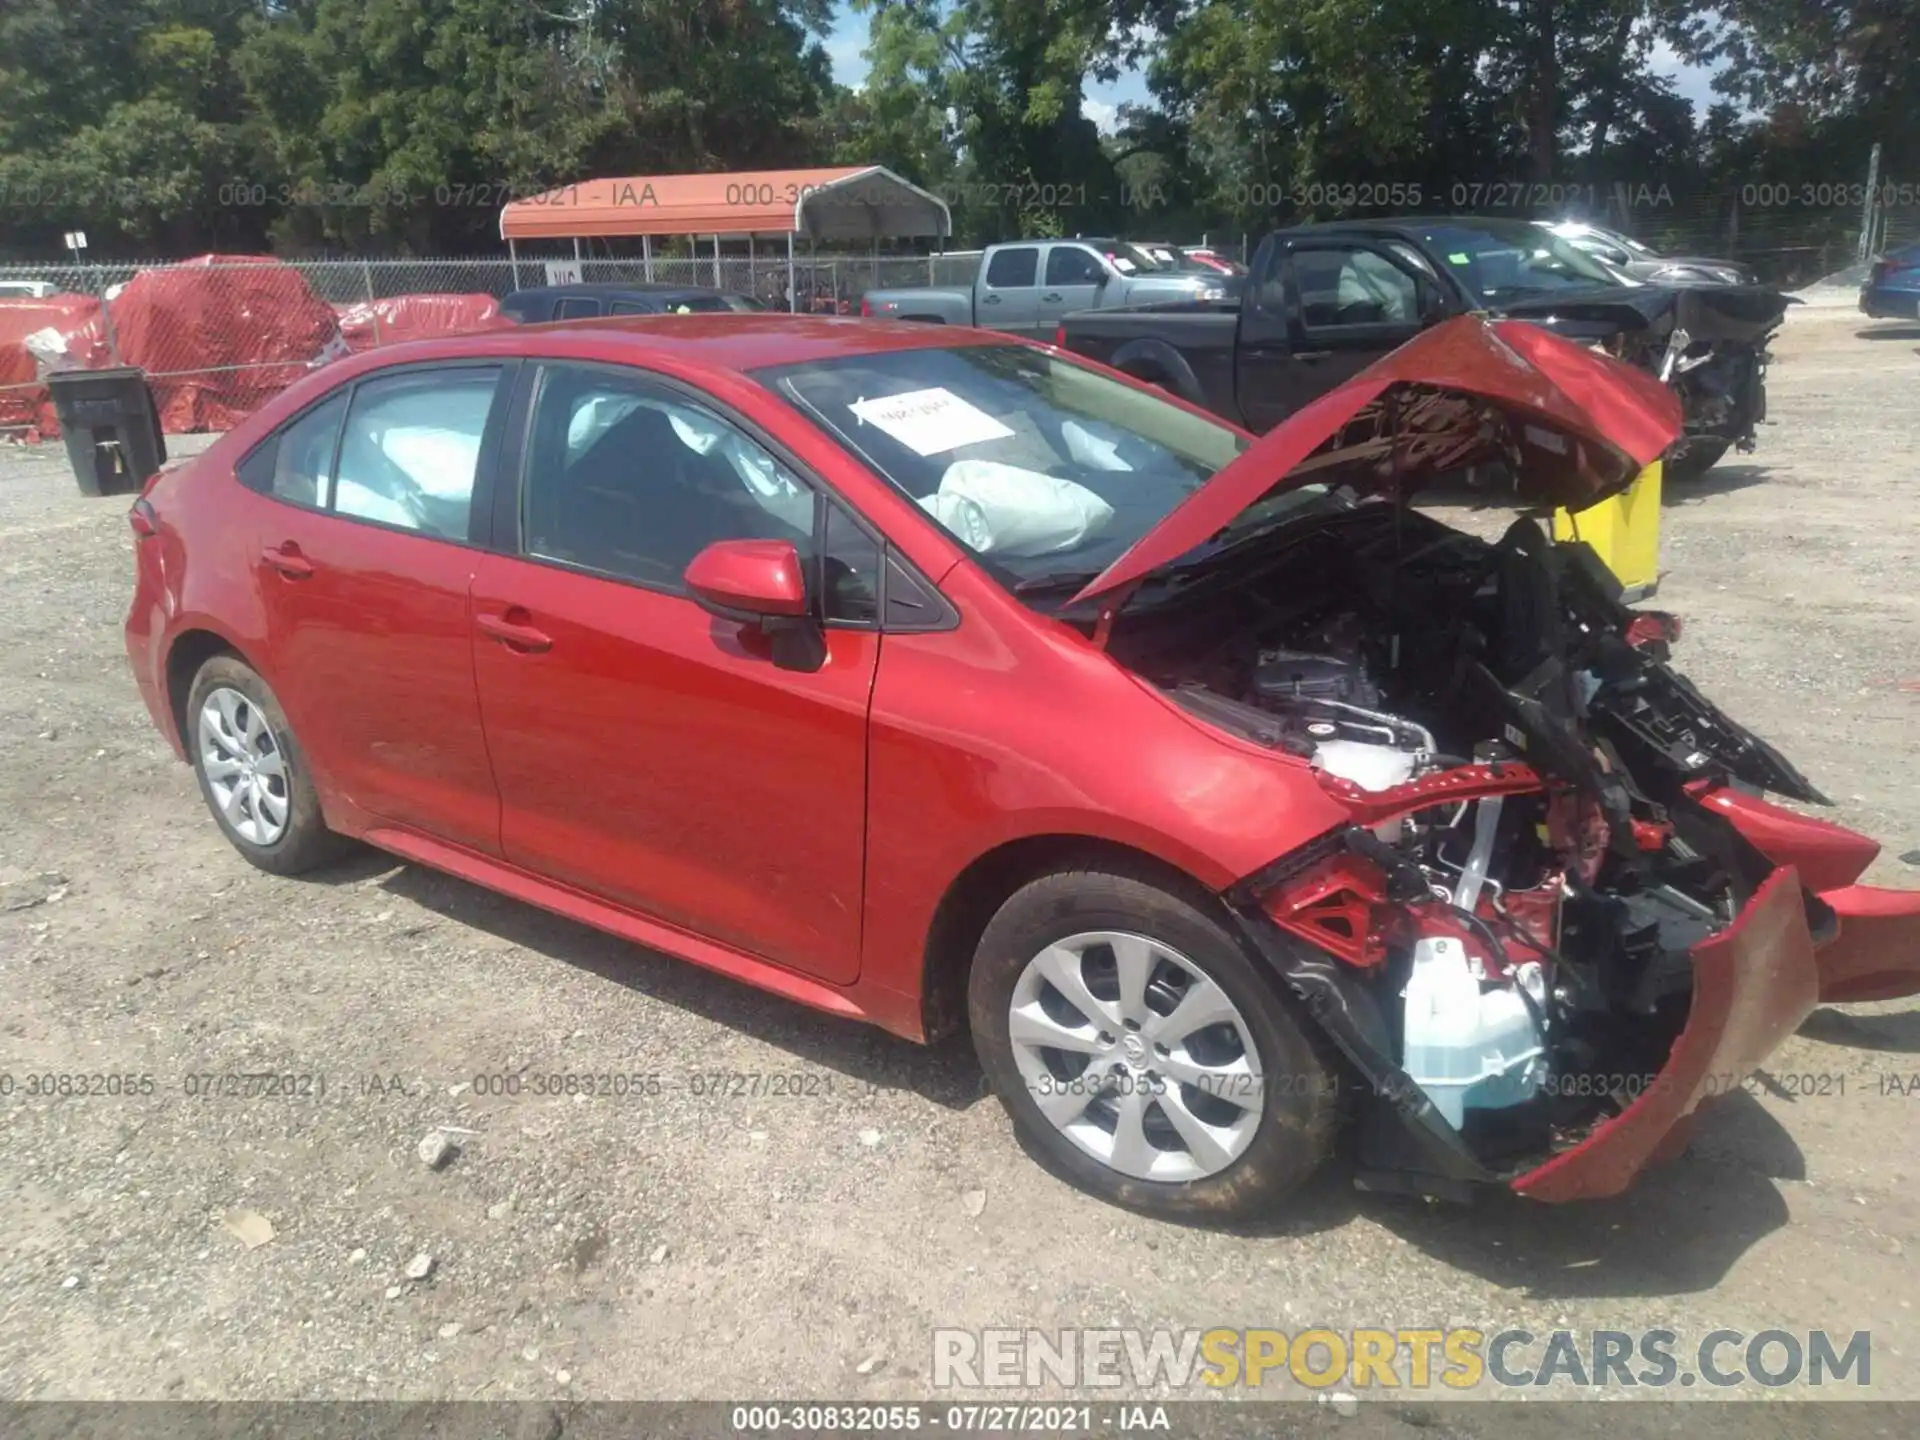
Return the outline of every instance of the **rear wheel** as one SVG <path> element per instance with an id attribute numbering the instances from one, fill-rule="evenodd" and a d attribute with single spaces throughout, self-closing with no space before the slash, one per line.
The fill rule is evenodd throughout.
<path id="1" fill-rule="evenodd" d="M 305 759 L 275 696 L 257 672 L 233 655 L 218 655 L 208 660 L 197 673 L 188 697 L 185 731 L 203 797 L 229 841 L 255 866 L 275 874 L 293 875 L 330 863 L 350 849 L 350 843 L 327 829 Z"/>
<path id="2" fill-rule="evenodd" d="M 1130 875 L 1083 869 L 1034 880 L 1005 903 L 981 938 L 970 975 L 969 1010 L 976 1049 L 988 1077 L 1019 1130 L 1051 1167 L 1078 1186 L 1115 1203 L 1172 1218 L 1235 1221 L 1267 1210 L 1311 1176 L 1331 1149 L 1338 1111 L 1335 1072 L 1310 1040 L 1274 981 L 1254 965 L 1228 930 L 1193 898 Z"/>
<path id="3" fill-rule="evenodd" d="M 1676 446 L 1662 468 L 1666 477 L 1678 481 L 1698 478 L 1720 461 L 1731 447 L 1732 441 L 1719 437 L 1697 437 L 1685 439 Z"/>

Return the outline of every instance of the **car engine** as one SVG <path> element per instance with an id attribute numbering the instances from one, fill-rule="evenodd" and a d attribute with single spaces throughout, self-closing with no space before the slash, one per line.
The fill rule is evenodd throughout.
<path id="1" fill-rule="evenodd" d="M 1292 536 L 1114 627 L 1111 651 L 1209 721 L 1307 762 L 1366 818 L 1352 838 L 1398 896 L 1388 908 L 1328 888 L 1338 860 L 1315 856 L 1264 908 L 1284 928 L 1344 960 L 1381 1014 L 1397 1063 L 1487 1165 L 1558 1148 L 1625 1106 L 1660 1069 L 1688 1011 L 1694 947 L 1728 923 L 1771 867 L 1725 823 L 1689 798 L 1686 783 L 1706 775 L 1818 799 L 1784 760 L 1716 710 L 1663 662 L 1674 621 L 1620 605 L 1617 588 L 1583 546 L 1553 546 L 1529 519 L 1492 544 L 1393 506 L 1372 503 L 1299 521 Z"/>

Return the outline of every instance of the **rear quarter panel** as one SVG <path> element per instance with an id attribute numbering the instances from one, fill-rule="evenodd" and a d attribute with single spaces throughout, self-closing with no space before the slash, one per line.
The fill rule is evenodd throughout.
<path id="1" fill-rule="evenodd" d="M 281 423 L 351 378 L 425 346 L 406 346 L 335 361 L 302 378 L 191 459 L 162 471 L 144 495 L 158 517 L 159 534 L 137 546 L 138 572 L 124 632 L 136 680 L 161 731 L 184 759 L 184 744 L 165 694 L 168 663 L 181 637 L 196 631 L 215 635 L 272 680 L 267 620 L 253 575 L 261 526 L 277 503 L 246 489 L 234 474 L 237 462 Z"/>
<path id="2" fill-rule="evenodd" d="M 186 751 L 167 692 L 168 664 L 181 637 L 199 630 L 214 635 L 267 675 L 271 667 L 266 620 L 255 583 L 251 558 L 259 546 L 260 506 L 270 503 L 242 486 L 214 448 L 184 466 L 162 473 L 145 496 L 159 518 L 158 534 L 136 546 L 138 577 L 125 628 L 128 653 L 143 696 L 161 731 L 184 759 Z"/>

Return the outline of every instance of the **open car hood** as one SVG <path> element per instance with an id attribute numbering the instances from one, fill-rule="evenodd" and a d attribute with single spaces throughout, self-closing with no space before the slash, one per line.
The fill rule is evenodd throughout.
<path id="1" fill-rule="evenodd" d="M 1516 479 L 1519 501 L 1580 510 L 1627 488 L 1643 466 L 1658 458 L 1683 431 L 1682 405 L 1672 391 L 1645 372 L 1521 322 L 1468 315 L 1436 325 L 1288 418 L 1181 503 L 1079 592 L 1071 604 L 1120 590 L 1208 541 L 1253 503 L 1276 491 L 1311 483 L 1349 486 L 1357 492 L 1407 497 L 1434 476 L 1479 463 L 1504 461 Z"/>
<path id="2" fill-rule="evenodd" d="M 1788 308 L 1801 301 L 1765 285 L 1651 279 L 1632 286 L 1614 286 L 1522 296 L 1503 301 L 1493 308 L 1502 316 L 1541 322 L 1570 321 L 1611 327 L 1616 332 L 1654 331 L 1658 335 L 1678 324 L 1695 340 L 1756 343 L 1778 326 Z"/>

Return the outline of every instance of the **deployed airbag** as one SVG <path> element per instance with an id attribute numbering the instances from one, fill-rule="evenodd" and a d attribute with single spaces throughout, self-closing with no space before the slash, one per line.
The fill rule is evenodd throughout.
<path id="1" fill-rule="evenodd" d="M 967 459 L 949 465 L 936 492 L 918 503 L 978 554 L 1031 557 L 1072 549 L 1101 532 L 1113 518 L 1113 508 L 1095 492 L 1072 481 L 997 461 Z"/>

